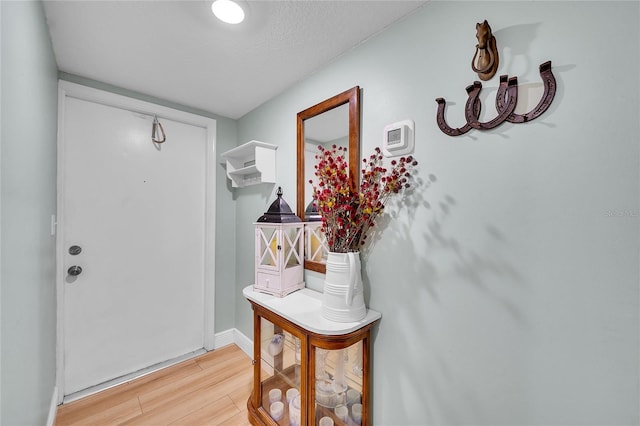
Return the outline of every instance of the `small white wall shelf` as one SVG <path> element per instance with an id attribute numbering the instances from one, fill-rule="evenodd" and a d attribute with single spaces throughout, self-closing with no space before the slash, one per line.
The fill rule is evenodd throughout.
<path id="1" fill-rule="evenodd" d="M 226 167 L 227 175 L 232 182 L 232 187 L 243 187 L 263 183 L 275 183 L 276 179 L 276 154 L 277 146 L 259 141 L 253 140 L 221 154 L 221 157 L 226 160 Z"/>

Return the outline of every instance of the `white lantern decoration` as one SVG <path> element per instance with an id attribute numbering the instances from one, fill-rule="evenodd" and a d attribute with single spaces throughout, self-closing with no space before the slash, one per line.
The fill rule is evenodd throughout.
<path id="1" fill-rule="evenodd" d="M 259 218 L 255 224 L 255 275 L 254 290 L 282 297 L 304 287 L 304 225 L 299 217 L 294 214 L 289 206 L 282 198 L 282 190 L 279 186 L 277 193 L 277 198 L 271 205 L 266 213 Z"/>
<path id="2" fill-rule="evenodd" d="M 325 234 L 322 231 L 322 218 L 315 205 L 314 200 L 305 208 L 305 259 L 310 261 L 326 263 L 328 251 Z"/>

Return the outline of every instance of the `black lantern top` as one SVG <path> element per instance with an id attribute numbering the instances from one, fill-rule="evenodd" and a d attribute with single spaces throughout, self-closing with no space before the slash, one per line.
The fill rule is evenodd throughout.
<path id="1" fill-rule="evenodd" d="M 301 222 L 301 219 L 293 213 L 290 207 L 282 197 L 283 193 L 281 187 L 278 187 L 277 194 L 277 199 L 272 203 L 267 212 L 256 221 L 260 223 L 266 222 L 269 223 L 292 223 Z"/>
<path id="2" fill-rule="evenodd" d="M 305 220 L 308 222 L 317 222 L 322 220 L 322 217 L 318 210 L 314 200 L 312 200 L 308 205 L 305 210 Z"/>

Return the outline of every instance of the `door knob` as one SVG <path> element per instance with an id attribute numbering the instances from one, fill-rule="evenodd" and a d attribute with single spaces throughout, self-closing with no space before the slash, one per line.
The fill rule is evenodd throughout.
<path id="1" fill-rule="evenodd" d="M 82 272 L 82 268 L 79 266 L 75 265 L 68 268 L 68 274 L 72 276 L 76 276 L 81 274 Z"/>

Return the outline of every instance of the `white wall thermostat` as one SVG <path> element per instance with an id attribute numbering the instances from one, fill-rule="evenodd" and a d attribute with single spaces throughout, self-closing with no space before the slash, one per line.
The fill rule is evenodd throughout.
<path id="1" fill-rule="evenodd" d="M 414 149 L 414 124 L 413 120 L 403 120 L 386 126 L 384 127 L 383 136 L 382 153 L 387 157 L 391 157 L 413 153 Z"/>

